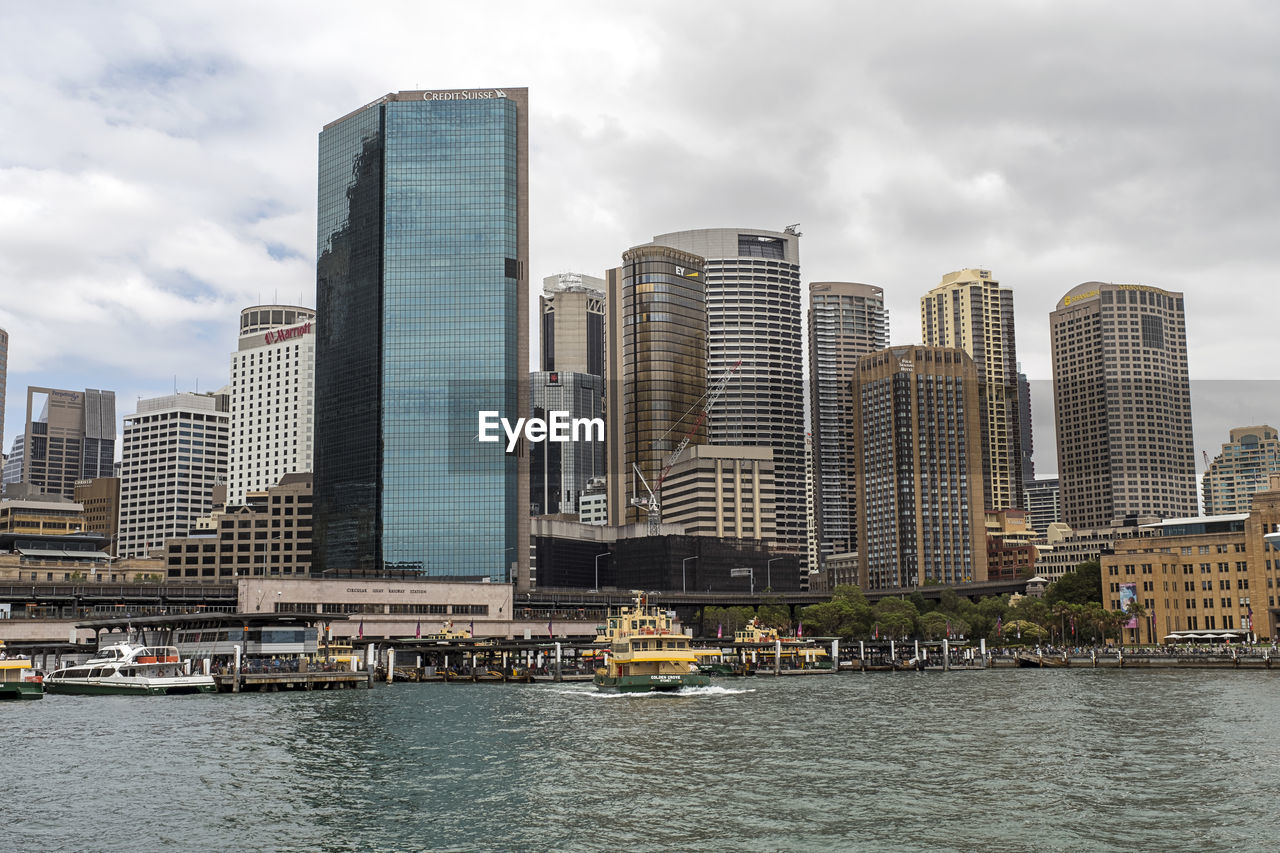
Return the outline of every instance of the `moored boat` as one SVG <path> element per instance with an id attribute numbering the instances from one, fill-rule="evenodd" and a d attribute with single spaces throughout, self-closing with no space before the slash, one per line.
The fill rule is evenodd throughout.
<path id="1" fill-rule="evenodd" d="M 638 594 L 634 606 L 622 608 L 608 616 L 604 634 L 596 639 L 608 643 L 606 664 L 596 670 L 593 680 L 598 690 L 609 692 L 672 692 L 688 687 L 701 687 L 710 685 L 710 678 L 698 671 L 697 660 L 688 637 L 674 631 L 672 618 L 666 611 L 648 604 L 643 594 Z"/>
<path id="2" fill-rule="evenodd" d="M 33 668 L 31 660 L 24 658 L 8 658 L 0 660 L 0 700 L 42 699 L 44 693 L 40 677 Z"/>
<path id="3" fill-rule="evenodd" d="M 129 639 L 102 648 L 87 662 L 61 668 L 47 675 L 44 680 L 45 690 L 50 693 L 77 694 L 122 694 L 167 695 L 217 692 L 216 683 L 211 675 L 189 675 L 184 672 L 177 648 L 170 646 L 144 646 Z"/>

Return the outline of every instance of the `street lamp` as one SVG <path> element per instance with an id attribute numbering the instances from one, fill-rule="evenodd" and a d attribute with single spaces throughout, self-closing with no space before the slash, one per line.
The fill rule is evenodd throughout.
<path id="1" fill-rule="evenodd" d="M 766 581 L 768 589 L 772 589 L 771 578 L 771 566 L 772 562 L 779 561 L 784 558 L 768 558 L 766 567 L 767 575 Z"/>
<path id="2" fill-rule="evenodd" d="M 283 533 L 277 533 L 276 535 L 271 537 L 265 544 L 262 563 L 262 571 L 260 572 L 260 576 L 266 577 L 268 573 L 268 559 L 270 547 L 270 543 L 282 539 Z"/>
<path id="3" fill-rule="evenodd" d="M 686 566 L 689 561 L 698 559 L 697 555 L 685 558 L 682 560 L 682 592 L 687 592 Z"/>
<path id="4" fill-rule="evenodd" d="M 752 596 L 754 596 L 754 571 L 752 567 L 737 567 L 730 570 L 730 577 L 736 578 L 746 576 L 750 578 L 750 591 Z"/>
<path id="5" fill-rule="evenodd" d="M 599 592 L 599 558 L 607 556 L 611 556 L 613 552 L 604 552 L 604 553 L 596 555 L 595 560 L 595 586 L 592 592 Z"/>

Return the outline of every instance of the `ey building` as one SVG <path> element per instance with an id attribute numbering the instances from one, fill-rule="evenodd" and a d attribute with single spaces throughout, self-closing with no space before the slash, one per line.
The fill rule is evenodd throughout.
<path id="1" fill-rule="evenodd" d="M 692 253 L 706 259 L 707 381 L 709 388 L 727 376 L 729 380 L 708 417 L 707 442 L 714 445 L 763 447 L 772 449 L 775 483 L 778 550 L 807 557 L 807 518 L 805 492 L 803 337 L 798 230 L 793 225 L 781 231 L 744 228 L 718 228 L 681 231 L 656 236 L 653 242 Z"/>

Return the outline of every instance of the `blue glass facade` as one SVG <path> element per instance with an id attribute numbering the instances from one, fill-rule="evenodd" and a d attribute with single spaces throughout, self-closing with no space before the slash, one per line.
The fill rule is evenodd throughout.
<path id="1" fill-rule="evenodd" d="M 329 125 L 321 134 L 320 153 L 316 454 L 316 561 L 324 571 L 407 571 L 433 577 L 510 579 L 521 536 L 520 466 L 518 456 L 476 441 L 478 411 L 492 409 L 512 418 L 521 411 L 527 336 L 521 321 L 524 293 L 522 166 L 525 147 L 518 102 L 504 97 L 425 100 L 420 93 L 400 93 Z"/>

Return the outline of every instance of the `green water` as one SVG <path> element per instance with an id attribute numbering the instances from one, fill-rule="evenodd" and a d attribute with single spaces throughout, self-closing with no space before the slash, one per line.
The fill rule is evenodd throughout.
<path id="1" fill-rule="evenodd" d="M 28 850 L 1002 850 L 1273 850 L 1280 818 L 1280 678 L 1270 672 L 1011 671 L 726 679 L 692 695 L 601 695 L 586 685 L 403 684 L 366 691 L 150 698 L 47 696 L 42 702 L 0 705 L 7 780 L 6 849 Z"/>

